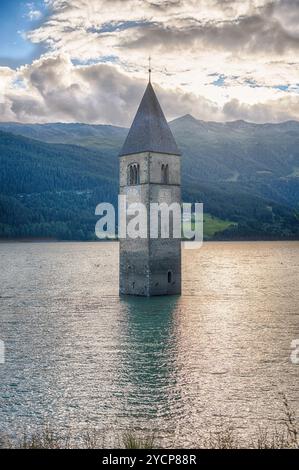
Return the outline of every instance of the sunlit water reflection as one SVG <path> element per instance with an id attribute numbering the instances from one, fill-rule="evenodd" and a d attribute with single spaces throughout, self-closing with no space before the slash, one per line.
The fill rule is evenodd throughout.
<path id="1" fill-rule="evenodd" d="M 79 435 L 87 426 L 104 430 L 108 444 L 127 429 L 153 430 L 162 445 L 193 446 L 220 422 L 228 421 L 246 441 L 260 425 L 273 426 L 282 418 L 282 406 L 279 391 L 285 392 L 292 407 L 299 413 L 299 367 L 290 362 L 291 341 L 299 336 L 298 284 L 299 270 L 299 244 L 295 242 L 256 243 L 206 243 L 200 251 L 185 250 L 183 254 L 183 295 L 179 297 L 138 298 L 118 296 L 118 243 L 26 243 L 0 244 L 0 337 L 6 344 L 6 363 L 0 366 L 0 431 L 11 433 L 41 426 L 46 422 L 55 424 L 55 428 L 70 429 Z"/>

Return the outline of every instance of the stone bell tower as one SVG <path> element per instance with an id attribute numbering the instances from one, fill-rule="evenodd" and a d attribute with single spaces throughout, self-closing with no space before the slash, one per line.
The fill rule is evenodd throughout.
<path id="1" fill-rule="evenodd" d="M 120 239 L 120 294 L 147 296 L 181 294 L 181 240 L 177 238 L 150 238 L 150 226 L 149 207 L 151 202 L 160 203 L 165 202 L 169 205 L 174 202 L 181 204 L 180 153 L 156 96 L 150 80 L 148 84 L 141 102 L 120 154 L 120 194 L 127 196 L 127 203 L 140 202 L 146 206 L 148 213 L 147 238 Z"/>

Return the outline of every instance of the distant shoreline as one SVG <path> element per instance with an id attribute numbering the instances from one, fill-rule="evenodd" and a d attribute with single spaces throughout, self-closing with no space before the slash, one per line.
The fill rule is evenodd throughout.
<path id="1" fill-rule="evenodd" d="M 58 242 L 61 240 L 50 238 L 2 238 L 4 239 L 0 239 L 0 244 L 13 243 L 41 243 L 46 242 L 44 243 L 51 242 Z"/>
<path id="2" fill-rule="evenodd" d="M 52 238 L 38 238 L 31 237 L 29 238 L 14 238 L 0 239 L 0 244 L 13 243 L 91 243 L 106 242 L 119 241 L 117 240 L 63 240 Z"/>
<path id="3" fill-rule="evenodd" d="M 9 239 L 0 239 L 0 245 L 3 244 L 16 243 L 14 244 L 24 243 L 22 244 L 29 243 L 88 243 L 105 243 L 118 242 L 118 239 L 112 240 L 66 240 L 61 240 L 53 238 L 19 238 L 21 239 L 14 238 Z M 255 243 L 259 243 L 263 242 L 267 243 L 272 242 L 270 243 L 279 242 L 290 242 L 299 243 L 299 240 L 293 239 L 249 239 L 231 240 L 212 239 L 208 240 L 204 240 L 203 243 L 249 243 L 247 242 Z"/>

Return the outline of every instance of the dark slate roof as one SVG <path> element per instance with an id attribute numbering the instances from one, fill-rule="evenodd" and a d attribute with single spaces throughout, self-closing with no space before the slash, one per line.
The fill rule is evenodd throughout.
<path id="1" fill-rule="evenodd" d="M 149 151 L 168 154 L 181 155 L 170 129 L 157 98 L 152 86 L 150 82 L 149 82 L 146 89 L 133 122 L 119 156 Z"/>

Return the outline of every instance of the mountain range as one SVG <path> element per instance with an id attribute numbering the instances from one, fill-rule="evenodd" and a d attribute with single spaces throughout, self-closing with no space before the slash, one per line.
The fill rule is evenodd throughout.
<path id="1" fill-rule="evenodd" d="M 221 123 L 198 120 L 190 115 L 186 115 L 170 122 L 170 126 L 182 154 L 182 175 L 183 201 L 203 202 L 207 223 L 215 223 L 216 230 L 209 231 L 209 238 L 234 239 L 256 239 L 299 238 L 299 122 L 292 121 L 276 124 L 256 124 L 240 121 Z M 39 124 L 0 123 L 0 237 L 51 237 L 67 239 L 94 239 L 95 209 L 97 203 L 104 201 L 116 203 L 118 190 L 118 154 L 129 129 L 109 125 L 67 124 L 59 123 Z"/>

